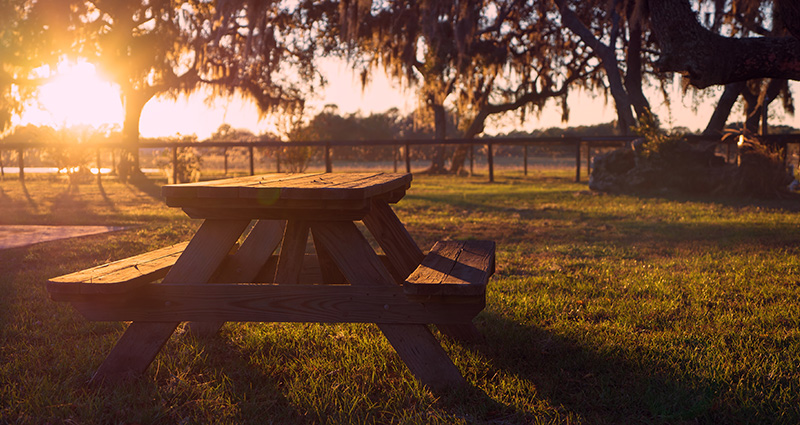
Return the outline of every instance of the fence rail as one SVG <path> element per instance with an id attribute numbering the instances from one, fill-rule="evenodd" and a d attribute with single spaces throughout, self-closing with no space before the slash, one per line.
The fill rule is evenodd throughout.
<path id="1" fill-rule="evenodd" d="M 137 149 L 172 149 L 172 159 L 173 173 L 177 172 L 178 148 L 248 148 L 250 174 L 254 175 L 254 148 L 267 148 L 319 147 L 324 149 L 324 159 L 326 172 L 333 172 L 332 148 L 348 146 L 393 146 L 397 149 L 402 149 L 406 172 L 411 172 L 411 153 L 413 147 L 422 146 L 447 145 L 466 146 L 469 150 L 469 160 L 470 174 L 473 174 L 475 146 L 485 146 L 487 160 L 489 181 L 494 182 L 494 149 L 496 145 L 523 146 L 523 173 L 528 175 L 528 147 L 540 145 L 554 145 L 574 149 L 575 167 L 575 182 L 581 182 L 582 152 L 584 146 L 586 154 L 585 160 L 587 175 L 590 175 L 593 149 L 611 147 L 618 147 L 633 142 L 638 137 L 628 136 L 599 136 L 595 137 L 529 137 L 507 138 L 451 139 L 442 140 L 428 139 L 411 139 L 356 141 L 341 140 L 335 141 L 298 141 L 292 142 L 270 141 L 223 141 L 185 142 L 140 142 Z M 4 151 L 16 151 L 20 179 L 24 181 L 24 151 L 30 149 L 53 148 L 65 147 L 63 143 L 34 142 L 0 142 L 0 173 L 4 174 L 5 165 L 2 161 Z M 100 179 L 100 151 L 127 149 L 127 145 L 111 142 L 81 143 L 84 148 L 97 150 L 96 163 Z M 800 144 L 800 134 L 760 136 L 767 144 L 786 147 L 791 144 Z M 731 148 L 736 142 L 732 140 L 722 141 L 719 136 L 687 135 L 686 139 L 691 143 L 710 142 L 728 146 L 728 159 L 730 159 Z M 788 149 L 784 149 L 784 162 L 788 164 Z M 276 171 L 280 172 L 280 162 L 278 158 Z M 398 155 L 395 150 L 395 162 Z M 173 182 L 177 179 L 174 173 Z"/>

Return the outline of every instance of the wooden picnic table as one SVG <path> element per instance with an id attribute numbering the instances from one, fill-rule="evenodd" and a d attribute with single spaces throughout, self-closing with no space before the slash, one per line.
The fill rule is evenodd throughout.
<path id="1" fill-rule="evenodd" d="M 190 242 L 49 280 L 48 289 L 53 300 L 69 302 L 90 320 L 133 321 L 93 376 L 95 382 L 117 381 L 142 374 L 180 323 L 188 320 L 191 332 L 201 335 L 215 333 L 225 321 L 376 323 L 416 378 L 433 389 L 461 384 L 465 380 L 426 325 L 435 323 L 443 333 L 456 337 L 474 337 L 477 332 L 470 320 L 485 307 L 485 286 L 494 268 L 494 242 L 485 241 L 439 241 L 426 257 L 390 207 L 404 196 L 412 180 L 411 174 L 364 173 L 275 174 L 164 186 L 162 191 L 168 206 L 181 208 L 191 217 L 204 221 Z M 361 220 L 383 252 L 380 256 L 355 224 Z"/>

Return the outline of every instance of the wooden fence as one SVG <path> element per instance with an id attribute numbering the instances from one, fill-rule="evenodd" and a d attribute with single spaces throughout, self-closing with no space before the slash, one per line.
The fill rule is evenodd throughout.
<path id="1" fill-rule="evenodd" d="M 397 171 L 398 156 L 402 157 L 405 163 L 405 171 L 411 173 L 412 148 L 421 146 L 446 145 L 467 146 L 470 175 L 474 170 L 475 146 L 485 146 L 489 181 L 494 183 L 494 149 L 495 145 L 523 146 L 523 161 L 522 166 L 524 175 L 528 175 L 528 147 L 533 146 L 549 145 L 574 149 L 575 181 L 580 183 L 582 166 L 585 162 L 587 175 L 591 172 L 592 159 L 597 148 L 619 147 L 635 141 L 637 137 L 615 136 L 601 137 L 556 137 L 496 138 L 428 140 L 412 139 L 402 140 L 354 141 L 301 141 L 291 142 L 269 141 L 209 141 L 192 143 L 182 142 L 141 142 L 138 149 L 172 149 L 173 182 L 176 178 L 179 148 L 246 148 L 248 152 L 250 175 L 255 174 L 254 153 L 255 148 L 319 147 L 324 150 L 325 172 L 333 172 L 332 150 L 336 147 L 349 146 L 390 146 L 395 148 L 395 171 Z M 2 151 L 17 151 L 17 164 L 20 179 L 24 181 L 25 173 L 24 151 L 29 149 L 58 148 L 64 144 L 40 142 L 32 143 L 14 143 L 0 142 L 0 173 L 4 174 L 3 168 L 8 166 L 2 163 Z M 100 168 L 101 150 L 117 150 L 125 148 L 121 143 L 103 143 L 83 144 L 84 148 L 96 150 L 96 166 L 98 170 L 97 179 L 101 177 Z M 767 144 L 786 147 L 791 144 L 800 144 L 800 134 L 762 136 Z M 728 161 L 731 159 L 733 141 L 724 142 L 718 137 L 691 135 L 686 137 L 689 142 L 713 142 L 727 146 Z M 783 149 L 785 164 L 791 161 L 787 154 L 788 149 Z M 276 171 L 280 172 L 280 161 L 278 157 Z"/>

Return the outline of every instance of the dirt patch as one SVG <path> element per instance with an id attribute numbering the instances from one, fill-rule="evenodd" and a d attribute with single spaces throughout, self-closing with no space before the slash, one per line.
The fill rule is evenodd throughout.
<path id="1" fill-rule="evenodd" d="M 36 225 L 0 225 L 0 250 L 9 248 L 20 247 L 55 240 L 96 234 L 117 231 L 126 229 L 126 227 L 112 226 L 58 226 Z"/>

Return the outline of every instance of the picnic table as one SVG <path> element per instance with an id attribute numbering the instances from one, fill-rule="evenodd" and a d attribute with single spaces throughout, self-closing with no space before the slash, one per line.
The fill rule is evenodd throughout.
<path id="1" fill-rule="evenodd" d="M 92 377 L 92 382 L 115 382 L 142 374 L 181 322 L 189 322 L 190 331 L 199 335 L 214 334 L 225 321 L 349 323 L 375 323 L 417 379 L 434 390 L 464 383 L 463 377 L 426 325 L 435 324 L 442 333 L 461 339 L 476 337 L 477 331 L 471 321 L 485 306 L 485 287 L 494 269 L 494 243 L 490 241 L 438 241 L 426 256 L 420 249 L 389 205 L 402 199 L 412 180 L 411 174 L 368 173 L 273 174 L 167 186 L 161 189 L 168 206 L 181 208 L 192 218 L 204 220 L 191 241 L 49 280 L 48 290 L 52 300 L 69 302 L 89 320 L 132 322 Z M 383 253 L 378 253 L 357 225 L 361 221 Z"/>

